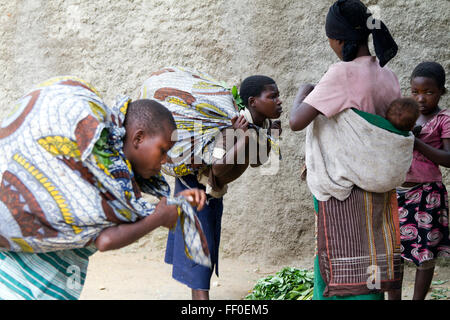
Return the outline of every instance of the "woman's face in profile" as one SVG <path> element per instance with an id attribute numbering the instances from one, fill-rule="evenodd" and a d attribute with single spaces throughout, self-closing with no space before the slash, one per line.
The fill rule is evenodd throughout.
<path id="1" fill-rule="evenodd" d="M 344 42 L 345 41 L 328 38 L 330 47 L 331 47 L 340 60 L 343 60 L 343 54 L 342 54 Z"/>

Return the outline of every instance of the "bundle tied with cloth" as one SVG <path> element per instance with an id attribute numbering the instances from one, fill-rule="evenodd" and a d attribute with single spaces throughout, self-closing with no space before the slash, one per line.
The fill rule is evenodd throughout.
<path id="1" fill-rule="evenodd" d="M 170 188 L 161 174 L 146 180 L 136 176 L 123 152 L 123 139 L 125 135 L 124 120 L 130 100 L 127 96 L 119 98 L 116 105 L 111 108 L 104 103 L 95 89 L 82 79 L 69 76 L 51 79 L 37 86 L 18 101 L 12 113 L 3 120 L 0 126 L 0 146 L 2 150 L 0 157 L 0 250 L 5 251 L 39 253 L 86 247 L 93 242 L 103 229 L 122 223 L 131 223 L 154 213 L 157 204 L 161 197 L 167 197 L 168 205 L 177 205 L 184 222 L 183 229 L 187 253 L 197 263 L 210 267 L 211 263 L 202 235 L 202 231 L 194 210 L 184 197 L 170 197 Z M 143 193 L 149 197 L 144 200 Z"/>
<path id="2" fill-rule="evenodd" d="M 244 107 L 237 92 L 237 87 L 231 88 L 223 82 L 217 80 L 205 73 L 182 67 L 166 67 L 152 74 L 142 85 L 140 98 L 145 99 L 152 99 L 161 103 L 171 111 L 177 126 L 178 140 L 174 146 L 168 153 L 168 161 L 162 167 L 162 172 L 171 176 L 180 177 L 191 174 L 200 174 L 205 168 L 213 163 L 214 146 L 221 131 L 232 126 L 231 119 L 245 113 Z M 280 156 L 278 141 L 265 130 L 253 124 L 249 124 L 249 127 L 255 129 L 262 138 L 271 143 L 271 151 Z"/>

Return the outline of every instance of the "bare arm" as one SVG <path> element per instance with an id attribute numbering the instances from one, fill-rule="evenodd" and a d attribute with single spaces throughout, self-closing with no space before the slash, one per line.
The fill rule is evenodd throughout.
<path id="1" fill-rule="evenodd" d="M 95 244 L 97 248 L 100 252 L 111 250 L 115 250 L 129 245 L 136 241 L 150 232 L 161 226 L 168 228 L 172 227 L 176 224 L 178 217 L 177 207 L 174 205 L 167 205 L 167 200 L 164 196 L 160 201 L 156 207 L 154 213 L 134 223 L 126 223 L 111 227 L 108 228 L 102 231 L 96 239 Z M 206 200 L 206 195 L 203 190 L 195 189 L 190 189 L 179 193 L 186 198 L 193 206 L 197 206 L 200 211 L 202 209 Z"/>
<path id="2" fill-rule="evenodd" d="M 308 104 L 303 102 L 303 101 L 307 96 L 314 88 L 311 84 L 307 84 L 300 87 L 296 97 L 294 100 L 292 111 L 291 111 L 289 124 L 292 131 L 300 131 L 307 127 L 320 113 L 317 109 Z"/>
<path id="3" fill-rule="evenodd" d="M 96 239 L 95 244 L 99 251 L 105 251 L 119 249 L 128 245 L 136 241 L 148 233 L 161 226 L 172 227 L 176 222 L 178 215 L 176 206 L 167 206 L 167 198 L 162 198 L 155 210 L 154 214 L 148 216 L 134 223 L 130 223 L 122 224 L 108 228 L 102 231 Z"/>
<path id="4" fill-rule="evenodd" d="M 245 137 L 240 138 L 230 151 L 226 153 L 223 158 L 215 162 L 212 166 L 212 172 L 216 179 L 217 185 L 223 186 L 239 178 L 245 171 L 249 165 L 249 159 L 246 148 L 247 148 L 249 139 L 248 135 L 243 136 Z M 238 164 L 238 154 L 241 152 L 246 152 L 245 157 L 244 163 Z"/>
<path id="5" fill-rule="evenodd" d="M 248 164 L 248 156 L 246 151 L 248 144 L 250 136 L 246 135 L 239 138 L 233 148 L 226 152 L 223 158 L 215 161 L 212 166 L 213 174 L 217 177 L 222 177 L 229 174 L 237 165 L 239 167 L 238 160 L 242 152 L 246 152 L 244 164 Z"/>
<path id="6" fill-rule="evenodd" d="M 214 176 L 218 185 L 223 186 L 239 178 L 249 165 L 248 147 L 249 141 L 249 135 L 245 134 L 248 128 L 248 123 L 243 116 L 232 118 L 233 128 L 235 130 L 241 130 L 245 133 L 239 137 L 231 149 L 226 152 L 224 156 L 220 159 L 215 160 L 212 166 L 212 173 Z M 234 139 L 234 135 L 232 137 L 228 137 L 225 139 Z M 244 159 L 241 159 L 243 155 Z M 243 161 L 243 163 L 238 163 Z"/>
<path id="7" fill-rule="evenodd" d="M 442 166 L 449 168 L 450 166 L 450 139 L 443 139 L 443 149 L 438 149 L 431 146 L 425 143 L 419 139 L 415 137 L 414 149 L 418 151 L 422 154 L 427 158 L 436 164 Z"/>
<path id="8" fill-rule="evenodd" d="M 218 185 L 223 186 L 239 178 L 243 174 L 250 164 L 249 144 L 250 138 L 248 131 L 248 123 L 243 116 L 239 116 L 239 118 L 232 119 L 233 125 L 233 129 L 238 130 L 238 129 L 243 130 L 245 134 L 239 137 L 238 139 L 231 149 L 227 151 L 223 158 L 215 161 L 212 166 L 212 173 L 214 176 Z M 267 161 L 271 148 L 270 143 L 267 141 L 267 155 L 264 159 L 260 159 L 259 150 L 259 144 L 257 144 L 256 157 L 256 163 L 250 165 L 253 167 L 258 167 Z M 271 126 L 271 129 L 280 130 L 281 133 L 281 121 L 274 121 Z"/>

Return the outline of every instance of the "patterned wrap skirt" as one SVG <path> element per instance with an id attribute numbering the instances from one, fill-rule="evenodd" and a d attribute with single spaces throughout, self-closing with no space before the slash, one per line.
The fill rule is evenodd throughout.
<path id="1" fill-rule="evenodd" d="M 450 245 L 448 215 L 448 195 L 445 185 L 441 182 L 433 182 L 420 184 L 409 189 L 405 189 L 401 188 L 397 189 L 397 196 L 399 209 L 399 213 L 402 257 L 405 259 L 413 262 L 418 266 L 427 261 L 433 260 L 438 257 L 450 257 Z"/>

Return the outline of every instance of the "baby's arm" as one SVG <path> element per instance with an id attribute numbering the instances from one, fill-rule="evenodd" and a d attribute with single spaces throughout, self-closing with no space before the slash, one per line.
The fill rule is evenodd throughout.
<path id="1" fill-rule="evenodd" d="M 174 205 L 167 205 L 167 200 L 164 196 L 156 207 L 154 213 L 134 223 L 126 223 L 111 227 L 108 228 L 102 231 L 96 239 L 95 244 L 98 250 L 101 251 L 116 250 L 131 244 L 155 229 L 161 226 L 168 228 L 172 228 L 176 224 L 178 217 L 177 207 Z M 206 200 L 206 193 L 202 190 L 194 189 L 184 191 L 179 194 L 185 197 L 193 206 L 197 206 L 200 211 L 202 209 Z"/>
<path id="2" fill-rule="evenodd" d="M 443 139 L 443 149 L 438 149 L 431 146 L 425 143 L 419 139 L 415 137 L 414 149 L 418 151 L 430 160 L 434 162 L 435 164 L 446 167 L 450 167 L 450 138 Z"/>

